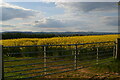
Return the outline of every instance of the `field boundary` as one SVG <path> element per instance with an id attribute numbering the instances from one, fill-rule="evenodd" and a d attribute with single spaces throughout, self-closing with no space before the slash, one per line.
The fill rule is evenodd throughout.
<path id="1" fill-rule="evenodd" d="M 112 41 L 106 41 L 108 42 L 103 42 L 87 43 L 75 44 L 55 45 L 38 45 L 22 46 L 2 46 L 3 50 L 5 49 L 16 48 L 37 47 L 41 47 L 42 49 L 41 51 L 31 52 L 8 52 L 6 53 L 10 55 L 19 54 L 24 54 L 31 53 L 29 54 L 40 53 L 40 52 L 44 55 L 41 57 L 37 58 L 23 59 L 11 60 L 7 60 L 3 59 L 2 62 L 3 62 L 2 66 L 3 64 L 2 71 L 3 71 L 2 76 L 3 80 L 5 77 L 6 79 L 9 78 L 16 78 L 16 76 L 21 77 L 21 79 L 26 79 L 38 77 L 43 77 L 49 75 L 60 73 L 71 71 L 77 70 L 80 69 L 91 66 L 104 63 L 107 63 L 107 60 L 106 62 L 104 61 L 105 62 L 100 62 L 100 60 L 110 59 L 111 60 L 119 57 L 115 57 L 118 55 L 118 49 L 115 48 L 118 48 L 118 42 Z M 22 61 L 31 60 L 38 60 L 41 59 L 44 61 L 42 62 L 38 62 L 34 63 L 24 64 L 8 66 L 4 65 L 5 63 L 10 62 Z M 36 68 L 32 68 L 20 70 L 9 71 L 5 71 L 5 68 L 10 68 L 19 67 L 35 65 L 40 65 L 43 64 L 43 67 Z M 64 55 L 50 56 L 46 55 L 51 52 L 58 52 L 56 51 L 63 53 L 64 51 L 64 53 L 68 51 L 71 51 L 70 55 Z M 44 70 L 42 71 L 27 73 L 15 74 L 16 75 L 5 76 L 5 74 L 6 74 L 25 71 L 34 70 L 38 70 L 40 69 Z M 72 49 L 62 50 L 48 50 L 48 47 L 62 47 L 64 46 L 71 47 L 72 45 Z M 48 66 L 48 63 L 62 62 L 62 61 L 64 62 L 71 61 L 69 62 L 73 61 L 73 63 L 68 63 L 57 65 Z M 81 56 L 81 52 L 84 56 L 86 55 L 95 57 L 89 60 L 85 56 L 85 60 L 84 58 L 83 60 L 83 63 L 79 62 L 83 59 L 80 56 Z M 20 76 L 32 74 L 36 74 L 37 73 L 44 73 L 41 75 L 37 75 L 29 77 L 22 77 Z M 79 47 L 79 46 L 83 45 L 81 46 L 88 45 L 95 45 L 97 44 L 98 46 L 94 46 L 90 48 L 86 49 L 88 48 L 84 48 Z M 53 69 L 47 70 L 49 68 L 54 67 L 58 67 L 60 66 L 68 66 L 66 67 L 62 67 L 57 69 Z M 54 58 L 63 58 L 59 60 L 47 61 L 47 59 L 51 59 Z M 104 46 L 99 46 L 101 44 L 107 44 L 109 43 L 114 45 Z M 86 50 L 90 50 L 93 49 L 93 51 L 91 52 L 84 52 L 84 49 Z M 62 70 L 64 71 L 53 72 L 51 71 L 55 71 L 56 70 Z M 66 57 L 70 57 L 70 59 L 65 59 Z M 5 54 L 3 52 L 3 58 Z M 83 50 L 83 53 L 80 51 Z M 50 72 L 51 73 L 48 73 L 46 72 Z M 106 48 L 106 50 L 103 49 Z M 68 65 L 73 65 L 71 66 Z M 63 69 L 68 69 L 66 70 Z M 108 54 L 105 54 L 106 53 Z M 92 64 L 93 63 L 95 64 Z"/>

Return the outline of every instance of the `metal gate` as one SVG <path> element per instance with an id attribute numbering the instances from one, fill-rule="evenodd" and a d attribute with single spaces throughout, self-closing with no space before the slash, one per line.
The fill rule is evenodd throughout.
<path id="1" fill-rule="evenodd" d="M 115 57 L 115 42 L 111 41 L 107 42 L 103 42 L 89 43 L 75 44 L 57 45 L 41 45 L 23 46 L 2 46 L 3 54 L 2 53 L 3 57 L 3 77 L 4 79 L 17 78 L 23 79 L 36 78 L 38 77 L 39 78 L 49 75 L 66 72 L 84 68 L 92 66 L 99 64 L 106 63 L 111 60 Z"/>

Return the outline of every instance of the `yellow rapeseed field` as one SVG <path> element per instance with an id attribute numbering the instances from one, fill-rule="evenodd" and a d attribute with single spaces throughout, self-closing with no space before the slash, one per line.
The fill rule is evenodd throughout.
<path id="1" fill-rule="evenodd" d="M 6 46 L 19 46 L 34 45 L 52 45 L 56 44 L 54 45 L 59 44 L 73 44 L 86 43 L 99 42 L 114 41 L 120 36 L 118 35 L 93 35 L 91 36 L 81 36 L 67 37 L 60 37 L 46 38 L 27 38 L 13 39 L 2 40 L 0 41 L 1 45 Z"/>

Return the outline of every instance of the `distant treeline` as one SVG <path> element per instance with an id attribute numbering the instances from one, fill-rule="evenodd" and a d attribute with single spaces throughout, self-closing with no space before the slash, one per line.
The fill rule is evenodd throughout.
<path id="1" fill-rule="evenodd" d="M 58 37 L 62 37 L 75 36 L 82 36 L 84 35 L 76 34 L 62 34 L 48 33 L 23 33 L 17 32 L 19 33 L 11 33 L 7 32 L 9 33 L 2 33 L 2 39 L 11 39 L 24 38 L 45 38 Z"/>
<path id="2" fill-rule="evenodd" d="M 117 33 L 105 33 L 91 32 L 2 32 L 4 33 L 0 33 L 1 36 L 2 34 L 2 39 L 11 39 L 24 38 L 45 38 L 58 37 L 63 37 L 76 36 L 80 36 L 93 35 L 99 35 L 112 34 L 119 34 Z"/>

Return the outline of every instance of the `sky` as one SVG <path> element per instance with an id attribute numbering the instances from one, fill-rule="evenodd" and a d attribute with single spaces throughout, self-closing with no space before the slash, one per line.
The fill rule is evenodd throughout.
<path id="1" fill-rule="evenodd" d="M 3 14 L 1 15 L 0 16 L 0 22 L 1 32 L 8 31 L 18 31 L 37 32 L 79 32 L 83 31 L 90 32 L 118 32 L 118 7 L 117 2 L 49 2 L 46 1 L 42 2 L 4 2 L 1 4 L 0 5 L 0 14 Z"/>

